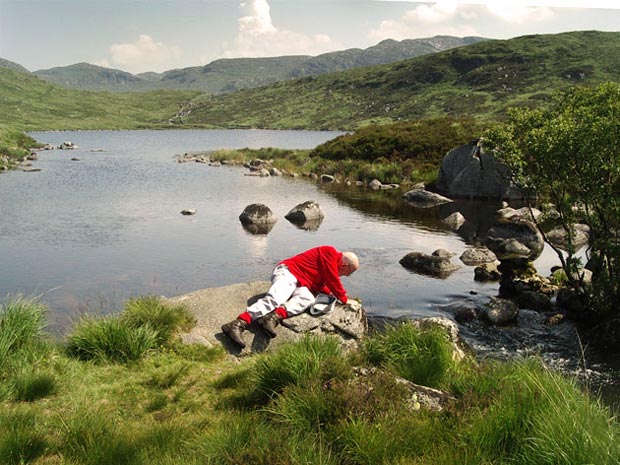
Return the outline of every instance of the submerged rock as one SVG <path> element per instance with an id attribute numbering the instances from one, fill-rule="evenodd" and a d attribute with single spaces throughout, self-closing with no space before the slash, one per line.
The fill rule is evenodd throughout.
<path id="1" fill-rule="evenodd" d="M 453 200 L 438 194 L 422 189 L 412 189 L 401 196 L 411 205 L 418 208 L 428 208 L 433 207 L 447 203 L 453 202 Z"/>

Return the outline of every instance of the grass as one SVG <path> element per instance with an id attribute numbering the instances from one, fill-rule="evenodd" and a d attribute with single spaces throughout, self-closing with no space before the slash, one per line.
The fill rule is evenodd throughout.
<path id="1" fill-rule="evenodd" d="M 30 149 L 38 145 L 35 140 L 22 132 L 10 126 L 0 124 L 0 171 L 7 169 L 13 168 L 30 153 Z"/>
<path id="2" fill-rule="evenodd" d="M 448 364 L 442 355 L 435 358 L 434 351 L 442 352 L 445 338 L 431 329 L 429 334 L 405 324 L 368 336 L 364 351 L 344 353 L 334 339 L 309 337 L 273 352 L 238 360 L 225 356 L 222 349 L 182 345 L 173 337 L 133 360 L 101 358 L 85 361 L 62 350 L 63 345 L 40 345 L 41 331 L 23 331 L 24 340 L 12 346 L 12 360 L 37 352 L 33 368 L 24 363 L 13 363 L 0 379 L 0 386 L 21 394 L 0 399 L 0 464 L 140 465 L 211 464 L 413 464 L 417 465 L 542 464 L 589 464 L 614 465 L 620 462 L 619 424 L 609 411 L 570 380 L 532 359 L 514 363 L 493 362 Z M 392 373 L 417 373 L 412 366 L 434 358 L 424 376 L 436 370 L 444 374 L 433 379 L 457 399 L 440 412 L 410 409 L 410 393 Z M 157 300 L 146 296 L 138 305 L 140 315 L 162 313 Z M 2 304 L 26 315 L 43 311 L 40 305 L 30 300 L 28 305 Z M 129 325 L 124 312 L 135 312 L 133 298 L 118 315 L 99 319 L 116 319 L 120 324 Z M 352 367 L 381 367 L 362 377 Z M 5 325 L 0 325 L 0 337 L 4 337 Z M 139 325 L 151 325 L 145 317 Z M 184 324 L 181 318 L 172 325 Z"/>

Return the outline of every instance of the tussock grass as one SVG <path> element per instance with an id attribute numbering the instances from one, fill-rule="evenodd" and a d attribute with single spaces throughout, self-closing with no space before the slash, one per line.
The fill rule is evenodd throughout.
<path id="1" fill-rule="evenodd" d="M 410 321 L 398 325 L 386 328 L 385 332 L 368 339 L 365 344 L 364 349 L 367 360 L 374 365 L 381 366 L 391 369 L 400 376 L 415 383 L 431 387 L 441 387 L 446 380 L 454 366 L 452 359 L 452 349 L 451 344 L 444 330 L 438 327 L 424 330 L 414 326 Z"/>
<path id="2" fill-rule="evenodd" d="M 38 371 L 27 371 L 17 375 L 14 382 L 15 390 L 15 396 L 17 400 L 22 401 L 30 402 L 47 397 L 55 393 L 56 389 L 56 379 L 51 373 Z"/>
<path id="3" fill-rule="evenodd" d="M 43 454 L 47 446 L 47 442 L 36 426 L 36 416 L 31 412 L 21 409 L 0 411 L 0 463 L 8 465 L 20 465 L 32 462 Z"/>
<path id="4" fill-rule="evenodd" d="M 178 305 L 174 306 L 165 304 L 159 298 L 151 296 L 132 298 L 125 304 L 123 313 L 121 315 L 122 322 L 133 328 L 149 327 L 155 331 L 157 335 L 156 339 L 158 344 L 165 344 L 170 342 L 174 334 L 180 329 L 189 330 L 195 323 L 195 319 L 184 305 Z"/>
<path id="5" fill-rule="evenodd" d="M 285 345 L 275 354 L 261 357 L 257 361 L 255 367 L 255 374 L 256 378 L 254 392 L 257 399 L 266 400 L 273 397 L 280 392 L 287 386 L 301 384 L 310 378 L 327 379 L 331 377 L 330 369 L 336 369 L 342 365 L 338 363 L 341 355 L 338 339 L 332 338 L 325 338 L 307 335 L 298 343 Z"/>
<path id="6" fill-rule="evenodd" d="M 7 366 L 10 359 L 20 358 L 25 359 L 31 358 L 41 346 L 43 341 L 43 330 L 46 324 L 45 319 L 46 308 L 35 300 L 19 296 L 17 297 L 8 297 L 0 306 L 0 366 Z"/>
<path id="7" fill-rule="evenodd" d="M 88 315 L 80 320 L 67 338 L 67 350 L 69 354 L 83 360 L 105 360 L 123 363 L 137 360 L 162 345 L 170 343 L 174 335 L 181 329 L 189 329 L 195 322 L 194 318 L 184 306 L 174 306 L 166 305 L 159 298 L 147 296 L 129 300 L 126 304 L 123 312 L 118 316 L 110 316 L 102 318 L 94 318 Z"/>
<path id="8" fill-rule="evenodd" d="M 139 458 L 140 442 L 137 436 L 128 431 L 124 431 L 124 428 L 104 413 L 91 409 L 77 412 L 67 422 L 63 422 L 64 428 L 60 448 L 61 453 L 75 462 L 86 465 L 137 465 L 144 462 Z"/>
<path id="9" fill-rule="evenodd" d="M 135 328 L 128 325 L 116 317 L 108 317 L 97 319 L 90 317 L 84 317 L 75 327 L 67 339 L 67 350 L 70 355 L 82 360 L 89 360 L 110 361 L 124 363 L 137 360 L 157 347 L 158 335 L 156 331 L 148 327 L 141 327 Z"/>

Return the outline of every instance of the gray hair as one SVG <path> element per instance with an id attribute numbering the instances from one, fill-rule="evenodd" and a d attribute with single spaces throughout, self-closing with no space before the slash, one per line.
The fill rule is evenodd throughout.
<path id="1" fill-rule="evenodd" d="M 349 265 L 353 270 L 357 270 L 359 267 L 359 260 L 356 254 L 352 252 L 348 251 L 346 251 L 342 253 L 343 259 L 343 261 Z"/>

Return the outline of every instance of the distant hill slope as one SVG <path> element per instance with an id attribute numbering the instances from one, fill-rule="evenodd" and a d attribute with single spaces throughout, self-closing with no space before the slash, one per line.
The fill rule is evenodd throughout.
<path id="1" fill-rule="evenodd" d="M 146 93 L 135 93 L 115 94 L 67 89 L 42 80 L 31 74 L 0 67 L 0 125 L 5 125 L 23 130 L 46 129 L 54 130 L 69 129 L 132 129 L 152 127 L 169 127 L 168 120 L 182 108 L 185 102 L 199 93 L 188 91 L 158 91 Z"/>
<path id="2" fill-rule="evenodd" d="M 52 83 L 75 89 L 118 92 L 141 91 L 158 89 L 195 90 L 212 94 L 232 92 L 242 89 L 259 87 L 280 81 L 335 72 L 360 67 L 388 63 L 486 40 L 478 37 L 470 37 L 460 38 L 448 36 L 437 36 L 430 38 L 405 40 L 401 41 L 387 40 L 367 49 L 351 49 L 314 56 L 284 56 L 280 57 L 220 59 L 203 66 L 171 70 L 160 74 L 154 73 L 144 73 L 137 75 L 84 63 L 33 72 L 37 76 Z"/>
<path id="3" fill-rule="evenodd" d="M 30 71 L 21 65 L 18 64 L 11 61 L 0 58 L 0 68 L 5 68 L 25 73 L 30 74 Z"/>
<path id="4" fill-rule="evenodd" d="M 67 88 L 85 90 L 122 92 L 131 91 L 140 91 L 151 90 L 155 88 L 150 80 L 140 77 L 124 71 L 112 69 L 86 63 L 79 63 L 70 66 L 53 68 L 46 70 L 37 70 L 33 74 L 39 78 L 44 80 Z"/>
<path id="5" fill-rule="evenodd" d="M 396 121 L 430 116 L 465 114 L 487 119 L 500 117 L 508 106 L 524 105 L 533 106 L 547 100 L 554 91 L 576 84 L 590 85 L 609 80 L 620 81 L 620 32 L 579 31 L 554 35 L 535 35 L 506 40 L 491 40 L 395 63 L 278 83 L 267 87 L 218 96 L 198 96 L 176 121 L 180 124 L 207 124 L 243 127 L 350 129 L 366 124 Z"/>

